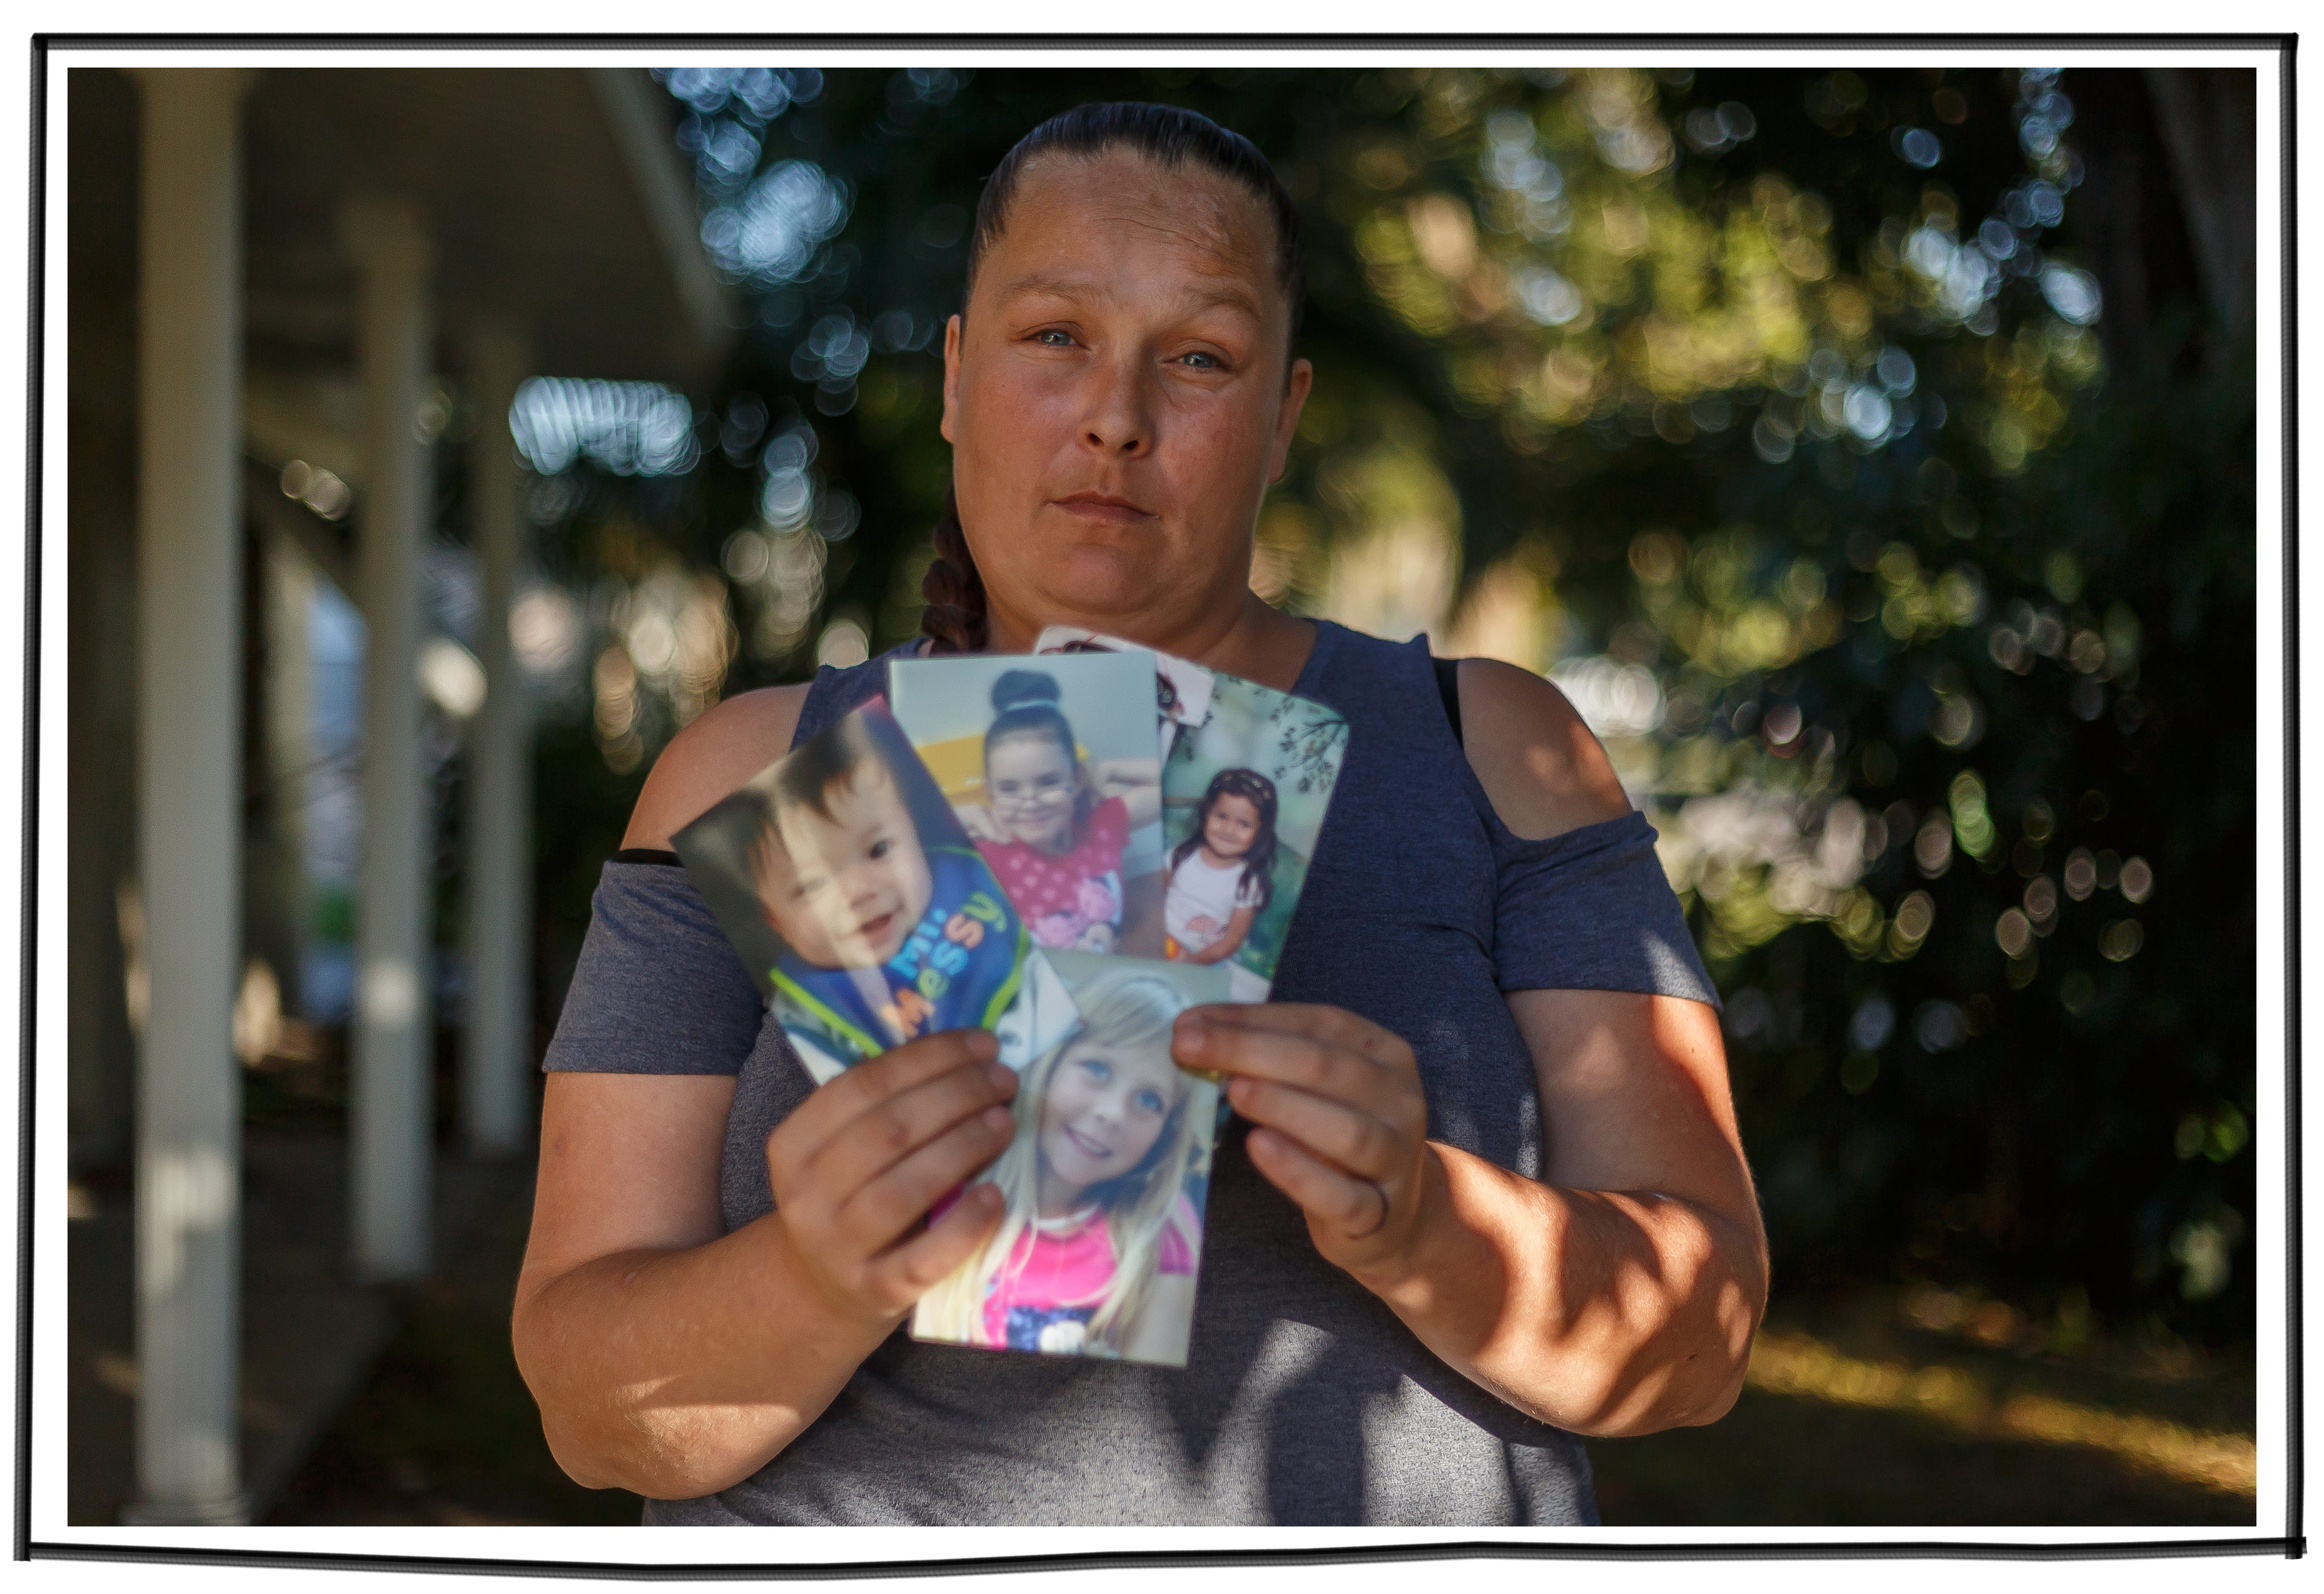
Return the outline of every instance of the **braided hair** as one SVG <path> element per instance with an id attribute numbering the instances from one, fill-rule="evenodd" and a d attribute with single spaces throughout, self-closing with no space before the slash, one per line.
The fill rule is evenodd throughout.
<path id="1" fill-rule="evenodd" d="M 1296 344 L 1305 307 L 1304 259 L 1296 207 L 1269 161 L 1248 139 L 1183 107 L 1137 102 L 1080 105 L 1045 122 L 1020 139 L 995 168 L 980 198 L 968 243 L 966 288 L 970 292 L 985 253 L 1003 230 L 1017 186 L 1027 166 L 1037 157 L 1052 154 L 1090 158 L 1117 148 L 1129 149 L 1173 171 L 1189 163 L 1234 182 L 1262 201 L 1275 224 L 1277 279 L 1290 305 L 1290 339 Z M 942 516 L 934 529 L 935 557 L 924 578 L 922 631 L 934 654 L 982 651 L 988 637 L 986 592 L 959 519 L 956 497 L 948 489 Z"/>

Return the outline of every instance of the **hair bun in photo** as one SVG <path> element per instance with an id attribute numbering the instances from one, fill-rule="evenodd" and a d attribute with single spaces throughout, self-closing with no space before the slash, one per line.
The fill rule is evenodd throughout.
<path id="1" fill-rule="evenodd" d="M 1038 670 L 1012 669 L 1003 673 L 991 687 L 991 697 L 994 710 L 1004 713 L 1014 708 L 1038 704 L 1054 705 L 1060 701 L 1060 688 L 1053 675 Z"/>

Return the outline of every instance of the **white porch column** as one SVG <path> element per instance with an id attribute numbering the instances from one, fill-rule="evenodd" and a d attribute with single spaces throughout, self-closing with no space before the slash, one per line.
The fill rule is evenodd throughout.
<path id="1" fill-rule="evenodd" d="M 488 685 L 483 707 L 470 726 L 466 1019 L 462 1064 L 462 1119 L 466 1143 L 478 1155 L 510 1156 L 524 1150 L 530 1127 L 531 712 L 512 644 L 510 621 L 526 544 L 508 416 L 526 361 L 522 344 L 507 327 L 481 328 L 470 343 L 470 365 L 478 411 L 471 478 L 475 539 L 483 576 L 477 649 Z"/>
<path id="2" fill-rule="evenodd" d="M 137 1501 L 125 1515 L 139 1522 L 239 1522 L 247 1516 L 239 1472 L 239 1241 L 241 1083 L 231 1047 L 231 1016 L 241 944 L 239 899 L 242 566 L 240 480 L 242 224 L 238 137 L 244 71 L 159 69 L 143 72 L 139 392 L 139 857 L 150 1000 L 139 1052 L 136 1174 Z"/>
<path id="3" fill-rule="evenodd" d="M 428 453 L 415 428 L 430 366 L 429 244 L 420 212 L 400 200 L 370 198 L 348 204 L 343 237 L 358 274 L 357 360 L 364 399 L 364 482 L 358 576 L 365 629 L 361 861 L 358 879 L 357 972 L 350 1129 L 352 1245 L 355 1272 L 367 1280 L 410 1280 L 425 1275 L 430 1261 L 431 1070 L 430 809 L 423 781 L 417 657 L 422 611 L 421 557 L 431 500 Z"/>

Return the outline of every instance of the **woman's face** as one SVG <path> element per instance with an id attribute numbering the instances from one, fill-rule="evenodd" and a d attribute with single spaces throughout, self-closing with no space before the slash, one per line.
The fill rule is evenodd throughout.
<path id="1" fill-rule="evenodd" d="M 1038 1148 L 1048 1173 L 1077 1190 L 1119 1175 L 1136 1166 L 1153 1147 L 1185 1083 L 1169 1054 L 1167 1034 L 1148 1046 L 1116 1046 L 1099 1042 L 1077 1042 L 1068 1047 L 1053 1073 L 1041 1108 Z"/>
<path id="2" fill-rule="evenodd" d="M 943 435 L 954 445 L 954 478 L 962 520 L 996 621 L 1017 627 L 1070 622 L 1102 630 L 1156 613 L 1193 614 L 1247 590 L 1252 527 L 1266 484 L 1279 475 L 1312 375 L 1305 360 L 1286 370 L 1289 306 L 1276 276 L 1272 217 L 1259 199 L 1227 180 L 1192 166 L 1173 172 L 1124 150 L 1089 158 L 1051 155 L 1025 168 L 1001 233 L 981 263 L 966 310 L 947 327 Z"/>
<path id="3" fill-rule="evenodd" d="M 1211 806 L 1204 825 L 1204 843 L 1210 851 L 1220 857 L 1237 858 L 1248 852 L 1258 836 L 1260 819 L 1258 806 L 1249 799 L 1231 793 L 1221 795 Z"/>
<path id="4" fill-rule="evenodd" d="M 1061 852 L 1069 850 L 1077 781 L 1074 761 L 1050 734 L 1030 732 L 1002 736 L 988 750 L 985 764 L 985 793 L 993 815 L 1009 839 L 1047 852 Z"/>

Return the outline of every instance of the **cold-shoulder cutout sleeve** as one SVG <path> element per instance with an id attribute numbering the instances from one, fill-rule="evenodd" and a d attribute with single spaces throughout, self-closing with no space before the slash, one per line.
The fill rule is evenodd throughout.
<path id="1" fill-rule="evenodd" d="M 737 1075 L 756 1043 L 765 1012 L 757 990 L 705 901 L 681 867 L 618 861 L 604 864 L 578 962 L 543 1065 L 549 1072 Z"/>
<path id="2" fill-rule="evenodd" d="M 1494 825 L 1497 881 L 1494 960 L 1498 985 L 1505 991 L 1529 989 L 1604 990 L 1676 996 L 1720 1005 L 1689 931 L 1682 909 L 1655 852 L 1655 832 L 1644 815 L 1635 812 L 1544 840 L 1523 839 Z"/>

